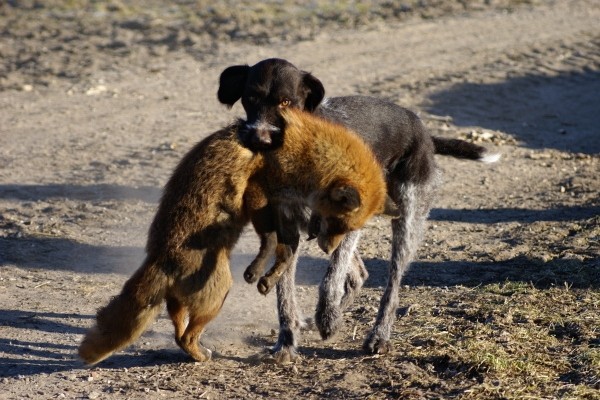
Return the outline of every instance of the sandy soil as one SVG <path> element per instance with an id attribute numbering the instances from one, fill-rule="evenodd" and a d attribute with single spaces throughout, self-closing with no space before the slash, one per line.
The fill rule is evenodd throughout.
<path id="1" fill-rule="evenodd" d="M 492 5 L 425 18 L 416 14 L 399 20 L 374 20 L 350 29 L 337 29 L 332 22 L 300 36 L 285 35 L 279 40 L 235 40 L 156 25 L 146 27 L 134 18 L 108 27 L 81 22 L 71 15 L 0 5 L 0 338 L 0 398 L 277 398 L 302 396 L 308 398 L 441 398 L 452 397 L 515 398 L 526 392 L 536 398 L 593 397 L 600 385 L 600 172 L 600 9 L 594 0 L 525 3 L 509 10 Z M 204 332 L 203 343 L 215 351 L 209 363 L 191 363 L 173 341 L 171 324 L 165 314 L 133 345 L 92 369 L 84 368 L 74 353 L 84 332 L 92 323 L 95 310 L 120 290 L 122 283 L 142 262 L 146 233 L 164 183 L 180 158 L 196 141 L 243 113 L 239 105 L 228 111 L 215 100 L 219 74 L 227 65 L 256 62 L 272 56 L 285 58 L 322 79 L 329 95 L 366 94 L 385 97 L 417 111 L 434 134 L 475 140 L 503 153 L 502 162 L 490 166 L 439 157 L 445 181 L 418 259 L 404 279 L 400 315 L 393 338 L 394 351 L 384 357 L 366 357 L 360 352 L 362 340 L 376 314 L 389 256 L 390 228 L 385 219 L 376 217 L 365 229 L 360 247 L 371 277 L 346 318 L 346 326 L 335 339 L 323 343 L 314 331 L 303 332 L 298 363 L 280 366 L 261 361 L 264 350 L 274 343 L 277 324 L 274 293 L 264 297 L 242 280 L 242 272 L 258 248 L 252 231 L 245 232 L 232 260 L 235 285 L 219 318 Z M 489 288 L 523 284 L 503 298 L 517 310 L 528 302 L 562 310 L 561 317 L 543 326 L 557 343 L 543 347 L 551 371 L 542 378 L 533 375 L 540 363 L 504 379 L 499 366 L 483 368 L 476 360 L 455 361 L 451 355 L 438 356 L 435 339 L 456 325 L 466 329 L 490 323 L 464 310 L 480 307 L 500 295 Z M 298 297 L 307 317 L 314 312 L 317 288 L 328 262 L 313 243 L 304 243 L 298 273 Z M 418 325 L 428 328 L 428 339 L 421 343 L 408 333 Z M 506 330 L 519 324 L 544 325 L 533 317 L 505 322 Z M 584 350 L 590 362 L 564 364 L 573 353 Z M 502 331 L 489 330 L 496 346 L 502 346 Z M 577 331 L 565 323 L 580 317 Z M 170 41 L 159 35 L 174 33 Z"/>

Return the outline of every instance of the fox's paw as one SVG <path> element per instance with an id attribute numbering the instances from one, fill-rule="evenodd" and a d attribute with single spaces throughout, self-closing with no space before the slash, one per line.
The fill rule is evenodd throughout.
<path id="1" fill-rule="evenodd" d="M 371 332 L 367 337 L 363 345 L 363 350 L 368 354 L 385 354 L 390 353 L 393 347 L 388 338 L 385 338 L 381 335 L 375 332 Z"/>
<path id="2" fill-rule="evenodd" d="M 208 349 L 201 345 L 195 343 L 190 345 L 185 345 L 187 344 L 183 341 L 180 343 L 178 343 L 183 350 L 192 358 L 196 361 L 201 362 L 209 361 L 212 357 L 212 351 Z"/>
<path id="3" fill-rule="evenodd" d="M 258 272 L 255 267 L 253 263 L 252 265 L 248 266 L 244 272 L 243 276 L 246 282 L 250 284 L 256 282 L 262 271 Z"/>
<path id="4" fill-rule="evenodd" d="M 210 361 L 212 357 L 212 351 L 202 346 L 199 346 L 198 349 L 200 351 L 195 351 L 192 353 L 187 353 L 196 361 L 201 362 Z"/>
<path id="5" fill-rule="evenodd" d="M 269 276 L 265 276 L 261 277 L 257 285 L 258 290 L 261 294 L 266 295 L 269 293 L 272 288 L 276 285 L 278 280 L 277 278 L 273 279 L 273 275 Z"/>

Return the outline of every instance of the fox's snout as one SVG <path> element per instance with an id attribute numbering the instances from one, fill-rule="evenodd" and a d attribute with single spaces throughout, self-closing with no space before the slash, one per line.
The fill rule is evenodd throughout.
<path id="1" fill-rule="evenodd" d="M 339 234 L 330 236 L 324 235 L 319 235 L 317 239 L 319 247 L 328 255 L 334 252 L 340 244 L 343 239 L 345 235 L 343 234 Z"/>

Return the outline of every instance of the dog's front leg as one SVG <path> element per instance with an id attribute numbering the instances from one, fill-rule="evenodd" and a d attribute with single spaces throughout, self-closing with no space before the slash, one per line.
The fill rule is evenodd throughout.
<path id="1" fill-rule="evenodd" d="M 319 289 L 319 297 L 315 317 L 315 322 L 323 339 L 328 339 L 336 333 L 342 322 L 342 312 L 352 301 L 366 279 L 368 275 L 360 257 L 357 253 L 356 249 L 360 236 L 360 231 L 351 231 L 345 237 L 332 255 L 328 269 Z"/>
<path id="2" fill-rule="evenodd" d="M 272 350 L 273 355 L 277 363 L 285 363 L 290 362 L 298 357 L 296 348 L 298 339 L 300 335 L 300 330 L 304 325 L 297 308 L 295 293 L 295 275 L 298 256 L 298 252 L 294 252 L 288 268 L 286 268 L 277 284 L 277 297 L 279 321 L 280 326 L 278 340 Z"/>

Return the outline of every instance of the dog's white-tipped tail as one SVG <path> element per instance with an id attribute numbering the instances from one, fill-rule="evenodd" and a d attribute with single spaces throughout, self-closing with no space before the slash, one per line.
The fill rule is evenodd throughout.
<path id="1" fill-rule="evenodd" d="M 484 163 L 494 163 L 498 161 L 501 157 L 501 153 L 492 153 L 488 151 L 483 154 L 482 155 L 479 160 L 480 161 Z"/>

